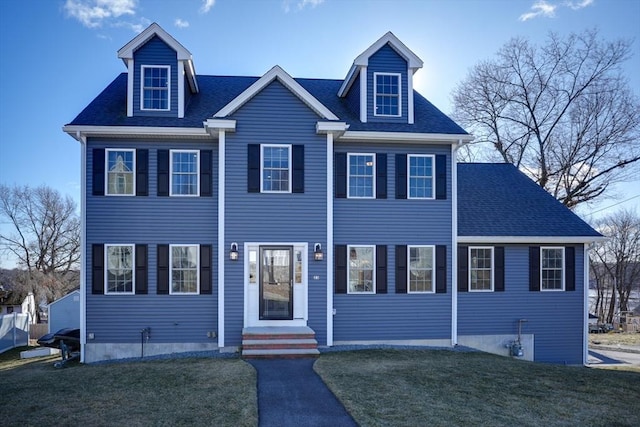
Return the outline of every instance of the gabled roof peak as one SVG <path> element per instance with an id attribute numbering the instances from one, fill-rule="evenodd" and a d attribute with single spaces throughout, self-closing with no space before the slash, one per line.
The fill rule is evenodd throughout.
<path id="1" fill-rule="evenodd" d="M 424 62 L 403 43 L 390 31 L 389 31 L 375 42 L 354 60 L 354 65 L 359 66 L 367 66 L 369 58 L 381 48 L 387 44 L 406 60 L 409 68 L 414 69 L 422 68 Z"/>
<path id="2" fill-rule="evenodd" d="M 181 44 L 161 27 L 155 22 L 150 25 L 133 39 L 122 47 L 118 52 L 118 57 L 126 61 L 126 59 L 133 59 L 133 55 L 136 50 L 150 40 L 153 36 L 157 36 L 164 42 L 177 52 L 177 59 L 179 60 L 192 61 L 192 54 Z"/>

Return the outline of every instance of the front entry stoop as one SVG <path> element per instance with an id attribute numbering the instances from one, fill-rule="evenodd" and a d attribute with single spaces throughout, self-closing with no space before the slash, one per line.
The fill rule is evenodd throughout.
<path id="1" fill-rule="evenodd" d="M 244 328 L 242 334 L 242 358 L 296 358 L 315 357 L 319 354 L 317 341 L 315 338 L 315 332 L 309 327 L 304 326 L 300 327 L 254 327 Z"/>

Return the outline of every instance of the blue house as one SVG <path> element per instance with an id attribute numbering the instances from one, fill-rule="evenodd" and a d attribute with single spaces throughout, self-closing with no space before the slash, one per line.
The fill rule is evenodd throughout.
<path id="1" fill-rule="evenodd" d="M 63 130 L 81 143 L 83 244 L 81 303 L 82 360 L 89 361 L 198 350 L 241 351 L 245 356 L 315 354 L 318 347 L 351 344 L 467 345 L 491 352 L 545 362 L 580 364 L 586 361 L 587 248 L 601 236 L 510 164 L 456 164 L 456 150 L 473 138 L 413 89 L 413 74 L 423 66 L 421 59 L 389 32 L 356 57 L 344 80 L 293 78 L 277 65 L 260 77 L 197 75 L 190 51 L 154 23 L 117 52 L 128 70 L 117 77 Z"/>

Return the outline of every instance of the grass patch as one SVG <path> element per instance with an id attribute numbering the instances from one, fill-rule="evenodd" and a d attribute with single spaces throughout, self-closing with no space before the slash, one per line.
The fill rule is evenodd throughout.
<path id="1" fill-rule="evenodd" d="M 608 332 L 610 333 L 589 334 L 589 343 L 595 345 L 617 345 L 640 346 L 640 333 L 636 332 L 624 332 L 620 333 L 616 332 Z"/>
<path id="2" fill-rule="evenodd" d="M 172 426 L 189 425 L 256 426 L 258 422 L 255 369 L 239 359 L 182 359 L 90 365 L 72 364 L 66 369 L 55 369 L 52 365 L 60 356 L 20 360 L 19 352 L 29 348 L 22 347 L 0 355 L 0 377 L 2 381 L 2 396 L 0 403 L 3 425 L 89 425 L 93 426 L 116 425 L 139 426 L 143 425 Z"/>
<path id="3" fill-rule="evenodd" d="M 469 425 L 513 426 L 606 425 L 627 426 L 637 425 L 638 419 L 637 407 L 640 394 L 640 374 L 632 372 L 608 371 L 577 367 L 568 367 L 527 362 L 481 353 L 460 353 L 448 351 L 408 350 L 364 350 L 323 354 L 313 367 L 359 424 L 364 426 Z"/>

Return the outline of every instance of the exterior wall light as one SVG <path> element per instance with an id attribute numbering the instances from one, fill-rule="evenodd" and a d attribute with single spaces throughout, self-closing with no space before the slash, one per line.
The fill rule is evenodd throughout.
<path id="1" fill-rule="evenodd" d="M 229 256 L 230 260 L 235 261 L 237 261 L 239 257 L 238 248 L 238 244 L 235 242 L 231 243 L 231 244 Z"/>
<path id="2" fill-rule="evenodd" d="M 322 251 L 321 244 L 319 243 L 315 243 L 314 248 L 314 259 L 317 261 L 322 261 L 324 256 L 323 252 Z"/>

